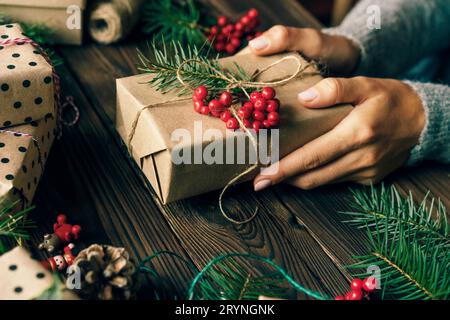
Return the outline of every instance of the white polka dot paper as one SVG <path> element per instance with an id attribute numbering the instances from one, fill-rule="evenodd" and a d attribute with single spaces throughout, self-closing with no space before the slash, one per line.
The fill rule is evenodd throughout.
<path id="1" fill-rule="evenodd" d="M 0 256 L 0 300 L 25 300 L 36 299 L 52 286 L 54 280 L 52 276 L 39 262 L 32 259 L 31 254 L 21 247 L 16 247 L 16 248 Z"/>
<path id="2" fill-rule="evenodd" d="M 42 119 L 49 114 L 55 114 L 54 87 L 52 75 L 52 68 L 42 55 L 40 51 L 31 44 L 2 44 L 2 42 L 19 38 L 25 38 L 20 27 L 16 24 L 0 25 L 0 128 L 5 128 Z"/>
<path id="3" fill-rule="evenodd" d="M 56 129 L 56 121 L 54 117 L 48 116 L 38 121 L 33 121 L 29 124 L 17 126 L 8 129 L 8 131 L 0 131 L 0 199 L 6 199 L 11 202 L 15 200 L 23 200 L 27 206 L 32 200 L 43 171 L 49 152 L 55 137 Z"/>

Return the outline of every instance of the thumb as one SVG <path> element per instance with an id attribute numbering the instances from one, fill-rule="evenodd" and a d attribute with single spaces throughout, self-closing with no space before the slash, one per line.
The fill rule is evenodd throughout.
<path id="1" fill-rule="evenodd" d="M 298 99 L 305 107 L 312 108 L 318 108 L 327 107 L 342 103 L 351 103 L 355 105 L 359 104 L 364 100 L 368 93 L 367 82 L 362 78 L 326 78 L 317 83 L 316 85 L 298 94 Z"/>
<path id="2" fill-rule="evenodd" d="M 276 25 L 258 37 L 249 42 L 249 48 L 254 54 L 261 55 L 268 55 L 288 51 L 300 51 L 308 57 L 311 58 L 319 57 L 322 45 L 322 44 L 320 31 L 314 29 L 302 28 L 304 29 L 287 27 L 280 25 Z"/>

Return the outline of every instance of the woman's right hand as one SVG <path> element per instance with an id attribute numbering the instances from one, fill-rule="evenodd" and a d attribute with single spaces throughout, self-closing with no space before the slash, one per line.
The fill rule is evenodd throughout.
<path id="1" fill-rule="evenodd" d="M 247 53 L 252 52 L 257 55 L 268 55 L 288 51 L 298 51 L 306 57 L 320 62 L 326 65 L 333 74 L 343 76 L 348 75 L 355 69 L 359 59 L 360 53 L 360 49 L 354 42 L 343 36 L 331 35 L 323 33 L 319 30 L 310 28 L 295 28 L 276 25 L 257 38 L 250 41 L 249 45 L 242 53 Z"/>

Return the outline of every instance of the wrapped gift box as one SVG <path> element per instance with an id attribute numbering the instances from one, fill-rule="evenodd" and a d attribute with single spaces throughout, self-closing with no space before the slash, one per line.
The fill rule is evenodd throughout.
<path id="1" fill-rule="evenodd" d="M 0 45 L 0 128 L 12 126 L 31 122 L 31 121 L 43 119 L 46 115 L 55 113 L 54 92 L 54 87 L 52 75 L 52 68 L 38 50 L 30 44 L 22 44 L 18 44 Z M 23 38 L 21 27 L 16 24 L 0 26 L 0 41 L 10 39 Z"/>
<path id="2" fill-rule="evenodd" d="M 211 143 L 211 138 L 203 139 L 203 133 L 210 129 L 220 129 L 224 140 L 222 146 L 228 146 L 227 139 L 238 139 L 233 136 L 227 136 L 224 124 L 220 119 L 202 116 L 194 111 L 191 99 L 178 100 L 175 94 L 163 94 L 147 84 L 152 76 L 143 74 L 117 80 L 117 102 L 116 127 L 122 138 L 129 148 L 132 156 L 148 179 L 161 200 L 166 203 L 222 188 L 235 176 L 248 168 L 250 164 L 208 164 L 203 161 L 201 164 L 175 164 L 172 160 L 172 154 L 180 151 L 176 148 L 186 148 L 171 138 L 173 132 L 181 128 L 188 131 L 192 139 L 187 146 L 192 155 L 199 146 L 203 150 Z M 297 102 L 297 93 L 310 87 L 322 79 L 313 65 L 305 70 L 304 76 L 296 78 L 281 86 L 276 87 L 277 97 L 281 102 L 280 112 L 281 120 L 279 134 L 280 158 L 331 129 L 343 119 L 351 109 L 350 105 L 318 110 L 306 109 Z M 221 64 L 227 68 L 233 68 L 234 63 L 239 64 L 249 75 L 286 56 L 257 57 L 250 54 L 221 59 Z M 296 60 L 290 59 L 265 72 L 262 81 L 272 81 L 288 77 L 297 67 Z M 130 133 L 139 112 L 139 119 L 129 147 Z M 195 121 L 201 121 L 200 140 L 194 125 Z M 299 58 L 302 63 L 307 63 L 297 54 L 291 53 Z M 247 180 L 252 178 L 256 173 L 246 176 Z M 163 103 L 169 100 L 173 102 Z"/>
<path id="3" fill-rule="evenodd" d="M 32 123 L 13 127 L 6 130 L 0 130 L 0 200 L 5 200 L 11 203 L 17 200 L 22 200 L 25 205 L 30 204 L 32 200 L 45 165 L 50 149 L 55 137 L 56 129 L 56 119 L 50 115 L 38 121 L 33 121 Z"/>
<path id="4" fill-rule="evenodd" d="M 52 38 L 56 43 L 67 44 L 73 44 L 78 45 L 82 43 L 83 29 L 83 15 L 86 5 L 86 0 L 41 0 L 37 1 L 33 0 L 0 0 L 0 12 L 19 22 L 24 22 L 32 24 L 41 24 L 46 26 L 53 30 L 54 34 Z M 79 20 L 80 24 L 79 28 L 73 28 L 72 21 L 72 14 L 79 14 Z"/>
<path id="5" fill-rule="evenodd" d="M 57 278 L 45 269 L 40 262 L 32 259 L 30 253 L 22 247 L 17 247 L 12 250 L 0 256 L 0 300 L 21 300 L 44 299 L 73 300 L 77 299 L 76 295 L 72 292 L 64 288 L 60 283 Z"/>

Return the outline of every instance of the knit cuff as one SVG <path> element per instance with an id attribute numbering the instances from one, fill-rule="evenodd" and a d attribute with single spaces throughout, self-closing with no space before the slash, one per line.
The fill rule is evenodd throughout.
<path id="1" fill-rule="evenodd" d="M 358 29 L 354 28 L 350 28 L 339 26 L 338 27 L 322 29 L 322 32 L 329 35 L 333 35 L 342 36 L 348 39 L 354 43 L 358 47 L 360 51 L 360 55 L 359 60 L 352 75 L 363 75 L 368 76 L 373 74 L 372 66 L 373 64 L 372 57 L 377 56 L 376 52 L 380 50 L 380 46 L 373 43 L 372 38 L 368 33 Z M 378 55 L 381 56 L 381 53 Z M 369 55 L 368 53 L 372 53 Z"/>
<path id="2" fill-rule="evenodd" d="M 446 86 L 441 85 L 404 81 L 414 89 L 421 99 L 426 118 L 425 126 L 419 138 L 419 142 L 411 151 L 410 156 L 406 164 L 410 166 L 418 163 L 426 159 L 430 159 L 445 162 L 450 162 L 450 131 L 450 113 L 448 102 L 450 89 Z"/>

